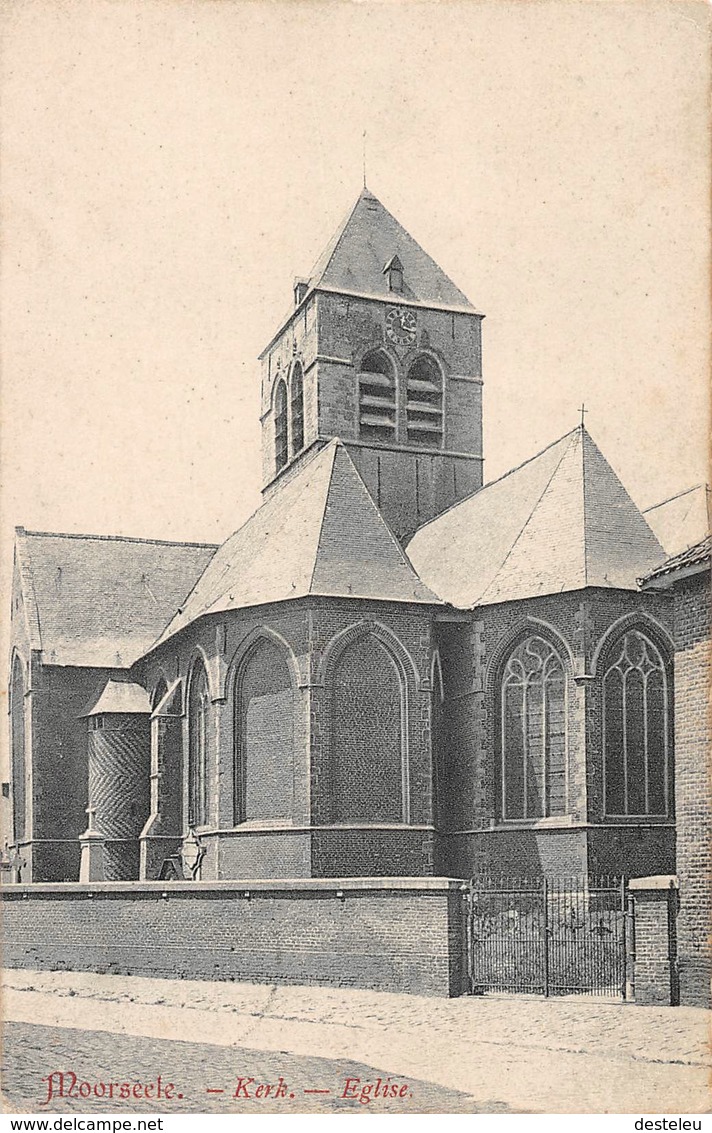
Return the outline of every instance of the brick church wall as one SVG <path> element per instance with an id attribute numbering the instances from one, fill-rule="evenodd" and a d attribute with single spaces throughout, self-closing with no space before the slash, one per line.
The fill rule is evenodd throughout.
<path id="1" fill-rule="evenodd" d="M 680 907 L 677 926 L 680 993 L 682 1003 L 709 1006 L 712 971 L 712 774 L 710 755 L 712 748 L 709 700 L 712 648 L 710 644 L 710 605 L 709 574 L 705 572 L 679 581 L 675 586 L 675 614 L 676 770 L 675 787 L 677 814 L 677 870 L 680 886 Z"/>
<path id="2" fill-rule="evenodd" d="M 32 846 L 22 850 L 34 881 L 73 881 L 78 879 L 80 855 L 78 837 L 87 827 L 88 784 L 87 779 L 87 721 L 82 715 L 92 707 L 108 679 L 116 674 L 116 670 L 49 666 L 34 663 L 29 697 L 33 756 L 32 779 L 33 805 Z"/>
<path id="3" fill-rule="evenodd" d="M 431 614 L 428 609 L 383 603 L 359 603 L 357 607 L 345 601 L 314 604 L 311 626 L 314 667 L 311 692 L 311 771 L 312 821 L 319 828 L 332 823 L 330 765 L 334 703 L 331 693 L 333 665 L 322 662 L 331 642 L 342 633 L 362 632 L 371 626 L 385 644 L 397 660 L 404 682 L 404 738 L 409 794 L 409 824 L 422 829 L 416 832 L 405 830 L 399 821 L 392 831 L 365 831 L 359 817 L 328 834 L 320 829 L 314 840 L 314 873 L 329 875 L 340 874 L 379 874 L 427 874 L 433 871 L 431 755 L 431 699 L 429 673 L 431 642 Z M 371 760 L 375 774 L 380 753 L 374 749 Z M 369 675 L 364 672 L 364 697 L 369 695 Z"/>
<path id="4" fill-rule="evenodd" d="M 434 871 L 430 757 L 430 689 L 431 609 L 384 602 L 315 599 L 233 612 L 200 622 L 150 657 L 138 674 L 151 691 L 160 680 L 186 679 L 196 658 L 203 657 L 209 674 L 211 750 L 209 773 L 214 798 L 208 824 L 199 832 L 206 845 L 203 878 L 292 876 L 429 875 Z M 387 822 L 374 813 L 372 826 L 365 815 L 342 815 L 335 826 L 330 801 L 329 743 L 332 724 L 331 673 L 323 670 L 322 660 L 332 641 L 344 632 L 358 635 L 373 628 L 393 656 L 404 679 L 403 747 L 406 752 L 411 815 L 405 827 L 391 806 Z M 233 814 L 234 679 L 240 656 L 264 629 L 281 638 L 292 657 L 295 709 L 293 801 L 284 818 L 256 819 L 235 825 Z M 388 790 L 388 777 L 379 776 L 378 752 L 372 752 L 371 770 L 382 790 Z M 252 753 L 253 760 L 272 759 L 271 749 L 257 744 Z M 268 783 L 277 781 L 254 767 L 254 777 Z"/>
<path id="5" fill-rule="evenodd" d="M 672 635 L 672 609 L 668 596 L 612 590 L 572 592 L 489 606 L 473 611 L 468 624 L 461 621 L 436 626 L 444 678 L 446 730 L 436 761 L 440 779 L 446 782 L 436 854 L 436 871 L 451 876 L 468 876 L 480 870 L 497 873 L 517 872 L 528 876 L 584 873 L 597 874 L 669 873 L 674 870 L 674 821 L 620 824 L 604 820 L 602 804 L 602 723 L 598 676 L 591 670 L 596 649 L 607 630 L 623 617 L 637 611 L 658 621 Z M 520 632 L 540 634 L 555 644 L 566 664 L 571 655 L 574 676 L 569 681 L 568 723 L 569 795 L 568 815 L 560 821 L 497 823 L 496 770 L 498 703 L 497 669 Z"/>
<path id="6" fill-rule="evenodd" d="M 464 991 L 464 937 L 460 886 L 444 879 L 390 881 L 354 881 L 256 882 L 248 888 L 227 883 L 125 883 L 60 886 L 13 886 L 4 893 L 3 963 L 14 968 L 90 971 L 176 978 L 333 985 L 439 996 L 459 995 Z"/>

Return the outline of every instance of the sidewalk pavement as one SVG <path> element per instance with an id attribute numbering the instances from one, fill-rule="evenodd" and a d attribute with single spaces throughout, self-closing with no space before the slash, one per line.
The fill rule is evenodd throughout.
<path id="1" fill-rule="evenodd" d="M 388 1074 L 421 1079 L 520 1111 L 578 1113 L 701 1113 L 710 1110 L 709 1014 L 698 1008 L 645 1008 L 583 997 L 548 999 L 514 996 L 469 997 L 449 1000 L 348 989 L 170 980 L 86 973 L 7 970 L 3 973 L 3 1013 L 5 1020 L 186 1041 L 364 1063 Z"/>

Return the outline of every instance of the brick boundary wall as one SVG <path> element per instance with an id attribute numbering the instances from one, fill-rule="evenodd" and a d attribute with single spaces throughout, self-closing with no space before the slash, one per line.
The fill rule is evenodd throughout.
<path id="1" fill-rule="evenodd" d="M 283 881 L 62 883 L 7 886 L 3 888 L 3 964 L 10 968 L 87 971 L 160 977 L 342 986 L 437 996 L 454 996 L 465 992 L 466 968 L 461 882 L 446 878 L 349 878 Z"/>

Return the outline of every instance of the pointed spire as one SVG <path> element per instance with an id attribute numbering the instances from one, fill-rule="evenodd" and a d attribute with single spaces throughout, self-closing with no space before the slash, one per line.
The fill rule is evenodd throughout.
<path id="1" fill-rule="evenodd" d="M 348 216 L 337 231 L 312 271 L 309 281 L 309 290 L 321 287 L 333 290 L 387 298 L 390 292 L 384 266 L 393 259 L 396 251 L 407 286 L 404 295 L 412 300 L 476 313 L 474 307 L 437 264 L 406 231 L 368 188 L 365 181 L 358 198 Z"/>
<path id="2" fill-rule="evenodd" d="M 366 170 L 367 166 L 366 155 L 366 145 L 367 133 L 364 128 L 363 135 L 363 187 L 365 191 L 367 184 L 367 177 Z"/>

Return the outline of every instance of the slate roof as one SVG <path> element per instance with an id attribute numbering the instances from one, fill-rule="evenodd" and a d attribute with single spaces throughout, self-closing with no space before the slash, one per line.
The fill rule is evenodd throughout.
<path id="1" fill-rule="evenodd" d="M 644 510 L 643 515 L 667 553 L 672 556 L 704 539 L 710 531 L 710 489 L 705 483 L 694 486 Z"/>
<path id="2" fill-rule="evenodd" d="M 474 307 L 463 293 L 368 189 L 364 187 L 351 211 L 315 265 L 309 279 L 309 288 L 328 287 L 341 291 L 353 291 L 393 299 L 394 293 L 389 290 L 387 276 L 384 270 L 396 256 L 401 262 L 404 281 L 403 297 L 414 301 L 459 307 L 474 311 Z"/>
<path id="3" fill-rule="evenodd" d="M 635 589 L 638 576 L 660 564 L 666 554 L 612 469 L 585 429 L 577 427 L 533 458 L 449 509 L 417 531 L 406 550 L 421 579 L 442 599 L 462 609 L 594 586 Z"/>
<path id="4" fill-rule="evenodd" d="M 33 648 L 41 649 L 44 663 L 63 666 L 129 667 L 148 650 L 218 549 L 215 545 L 101 536 L 35 532 L 16 529 L 16 561 Z"/>
<path id="5" fill-rule="evenodd" d="M 95 704 L 85 715 L 92 716 L 107 714 L 151 714 L 151 707 L 147 691 L 140 685 L 132 682 L 108 680 Z"/>
<path id="6" fill-rule="evenodd" d="M 306 280 L 307 285 L 302 302 L 315 290 L 329 290 L 398 301 L 402 300 L 474 313 L 478 313 L 464 294 L 369 190 L 364 187 L 351 210 L 330 241 Z M 402 294 L 390 291 L 384 270 L 396 256 L 402 264 L 404 284 Z M 294 314 L 295 307 L 286 316 L 270 343 Z"/>
<path id="7" fill-rule="evenodd" d="M 413 603 L 437 603 L 437 598 L 423 585 L 377 509 L 344 446 L 336 438 L 314 455 L 293 478 L 285 482 L 217 552 L 185 603 L 155 643 L 160 644 L 203 615 L 314 595 L 377 599 Z"/>
<path id="8" fill-rule="evenodd" d="M 685 574 L 697 573 L 698 570 L 708 569 L 712 558 L 712 536 L 708 535 L 699 542 L 679 553 L 667 559 L 659 566 L 641 579 L 642 584 L 666 579 L 667 577 L 678 573 Z"/>

